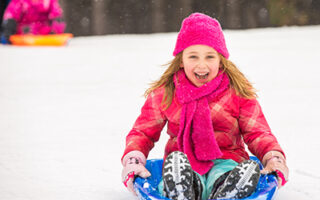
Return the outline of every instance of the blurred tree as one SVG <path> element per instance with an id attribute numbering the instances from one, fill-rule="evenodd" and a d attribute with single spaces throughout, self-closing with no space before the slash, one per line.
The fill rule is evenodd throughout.
<path id="1" fill-rule="evenodd" d="M 320 0 L 312 0 L 310 7 L 310 19 L 309 23 L 312 24 L 320 24 Z"/>
<path id="2" fill-rule="evenodd" d="M 151 0 L 151 15 L 152 23 L 151 21 L 152 27 L 151 26 L 152 32 L 165 32 L 166 30 L 166 22 L 167 24 L 165 17 L 166 16 L 164 11 L 166 6 L 165 1 L 153 0 Z"/>
<path id="3" fill-rule="evenodd" d="M 218 19 L 221 24 L 224 28 L 232 29 L 247 28 L 263 27 L 268 26 L 269 22 L 268 17 L 269 17 L 267 8 L 266 1 L 248 0 L 214 0 L 216 1 L 208 0 L 197 0 L 199 1 L 194 1 L 193 5 L 194 11 L 202 12 Z"/>
<path id="4" fill-rule="evenodd" d="M 247 0 L 243 2 L 241 14 L 242 23 L 241 24 L 241 28 L 249 28 L 264 27 L 269 26 L 269 13 L 267 7 L 267 3 L 265 3 L 269 0 L 261 1 L 251 0 Z"/>
<path id="5" fill-rule="evenodd" d="M 226 0 L 226 2 L 225 7 L 226 5 L 225 12 L 226 12 L 224 16 L 225 20 L 225 23 L 228 25 L 225 27 L 233 29 L 238 29 L 242 27 L 241 20 L 242 20 L 240 16 L 241 16 L 242 12 L 243 0 Z"/>
<path id="6" fill-rule="evenodd" d="M 165 1 L 166 2 L 166 6 L 164 9 L 166 22 L 166 27 L 165 32 L 179 31 L 182 20 L 186 17 L 192 13 L 192 0 L 162 0 Z M 157 0 L 160 1 L 162 1 L 161 0 Z"/>
<path id="7" fill-rule="evenodd" d="M 308 24 L 309 20 L 309 9 L 311 9 L 310 5 L 311 7 L 312 0 L 270 0 L 268 3 L 268 7 L 270 11 L 270 24 L 274 26 L 295 25 L 303 25 Z"/>
<path id="8" fill-rule="evenodd" d="M 226 8 L 224 0 L 214 0 L 216 1 L 208 0 L 200 0 L 196 1 L 193 1 L 193 11 L 196 12 L 200 12 L 206 14 L 215 18 L 218 19 L 221 24 L 225 24 L 224 23 L 225 18 L 224 17 Z"/>
<path id="9" fill-rule="evenodd" d="M 64 13 L 67 24 L 67 31 L 79 35 L 97 35 L 108 34 L 131 33 L 142 33 L 165 32 L 179 31 L 182 20 L 193 12 L 202 12 L 218 19 L 223 28 L 230 29 L 235 29 L 252 28 L 273 26 L 294 25 L 320 24 L 320 0 L 60 0 L 61 5 L 64 9 Z"/>
<path id="10" fill-rule="evenodd" d="M 86 36 L 87 35 L 91 35 L 93 34 L 92 30 L 93 30 L 91 17 L 92 9 L 91 0 L 71 0 L 63 1 L 65 0 L 60 0 L 61 5 L 64 11 L 64 16 L 65 20 L 67 23 L 67 30 L 65 31 L 73 33 L 77 36 L 80 35 Z"/>
<path id="11" fill-rule="evenodd" d="M 106 5 L 108 2 L 108 0 L 94 0 L 96 1 L 92 1 L 92 29 L 94 30 L 92 30 L 95 35 L 101 35 L 106 34 L 106 30 L 108 26 L 108 23 Z"/>

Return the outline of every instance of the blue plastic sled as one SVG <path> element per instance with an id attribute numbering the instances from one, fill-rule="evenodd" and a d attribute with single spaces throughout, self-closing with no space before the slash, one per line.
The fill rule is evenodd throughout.
<path id="1" fill-rule="evenodd" d="M 157 189 L 157 187 L 162 177 L 162 169 L 163 159 L 153 159 L 151 160 L 147 160 L 146 167 L 152 175 L 146 179 L 139 177 L 135 179 L 134 187 L 137 194 L 140 200 L 171 200 L 162 196 Z M 267 175 L 261 174 L 259 181 L 258 186 L 255 192 L 250 196 L 241 200 L 273 200 L 276 195 L 278 187 L 277 188 L 278 182 L 276 176 L 269 174 Z M 257 158 L 253 156 L 249 158 L 259 163 L 261 169 L 263 168 L 262 164 Z"/>

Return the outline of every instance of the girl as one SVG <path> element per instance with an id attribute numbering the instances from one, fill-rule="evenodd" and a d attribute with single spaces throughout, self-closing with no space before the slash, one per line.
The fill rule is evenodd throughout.
<path id="1" fill-rule="evenodd" d="M 59 5 L 58 0 L 11 0 L 4 14 L 2 26 L 3 28 L 3 33 L 1 37 L 2 40 L 6 40 L 8 42 L 11 35 L 16 34 L 33 34 L 38 35 L 55 34 L 64 33 L 65 25 L 62 21 L 62 10 Z"/>
<path id="2" fill-rule="evenodd" d="M 165 196 L 171 199 L 206 199 L 229 198 L 243 198 L 250 195 L 255 189 L 260 175 L 258 164 L 250 160 L 244 144 L 247 144 L 249 150 L 262 161 L 265 168 L 261 173 L 277 172 L 279 179 L 279 186 L 285 185 L 288 177 L 288 171 L 284 153 L 268 125 L 257 100 L 255 91 L 251 84 L 232 62 L 228 59 L 229 55 L 222 30 L 218 21 L 206 15 L 199 13 L 195 13 L 184 19 L 180 30 L 173 54 L 175 56 L 168 68 L 158 81 L 154 82 L 146 92 L 147 99 L 136 122 L 126 138 L 126 146 L 122 160 L 123 167 L 122 178 L 126 187 L 134 194 L 133 181 L 135 174 L 145 178 L 151 175 L 144 167 L 149 152 L 159 138 L 162 129 L 167 122 L 167 132 L 170 136 L 165 149 L 163 172 L 163 180 L 159 185 L 159 190 Z"/>

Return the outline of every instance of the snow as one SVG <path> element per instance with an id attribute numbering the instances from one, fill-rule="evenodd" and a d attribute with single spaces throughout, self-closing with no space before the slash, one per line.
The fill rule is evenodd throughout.
<path id="1" fill-rule="evenodd" d="M 17 47 L 0 45 L 0 200 L 98 200 L 115 199 L 120 200 L 135 199 L 123 186 L 120 179 L 122 167 L 120 161 L 124 148 L 125 138 L 139 113 L 144 100 L 143 94 L 149 83 L 158 78 L 165 69 L 164 64 L 171 60 L 177 32 L 145 35 L 119 35 L 73 38 L 67 47 Z M 318 58 L 320 54 L 320 26 L 308 26 L 306 27 L 291 27 L 225 31 L 230 58 L 253 83 L 258 90 L 259 99 L 266 117 L 274 133 L 287 154 L 288 165 L 290 169 L 290 180 L 286 186 L 279 190 L 277 199 L 301 200 L 306 199 L 320 199 L 320 182 L 318 153 L 320 153 L 319 117 L 320 86 Z M 148 158 L 161 158 L 167 136 L 164 132 Z"/>

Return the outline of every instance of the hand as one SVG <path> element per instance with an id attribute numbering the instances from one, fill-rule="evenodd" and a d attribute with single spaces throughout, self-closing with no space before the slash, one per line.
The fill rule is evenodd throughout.
<path id="1" fill-rule="evenodd" d="M 278 184 L 279 188 L 286 184 L 286 183 L 288 180 L 288 176 L 289 172 L 288 168 L 286 164 L 286 161 L 284 157 L 280 152 L 274 151 L 270 151 L 264 156 L 263 161 L 265 168 L 260 172 L 263 174 L 267 174 L 273 172 L 274 172 L 277 174 L 278 180 Z"/>
<path id="2" fill-rule="evenodd" d="M 127 154 L 123 159 L 123 160 L 122 181 L 129 191 L 136 195 L 133 185 L 134 178 L 135 176 L 139 176 L 143 178 L 146 178 L 152 175 L 150 173 L 144 166 L 146 162 L 146 159 L 142 153 L 138 151 L 132 151 Z M 143 156 L 140 155 L 142 154 Z"/>

